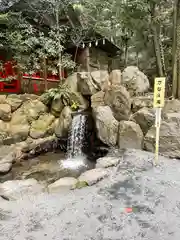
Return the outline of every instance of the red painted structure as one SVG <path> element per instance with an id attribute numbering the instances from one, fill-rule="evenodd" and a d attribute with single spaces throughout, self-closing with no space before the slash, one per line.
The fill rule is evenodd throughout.
<path id="1" fill-rule="evenodd" d="M 3 66 L 3 71 L 0 71 L 0 80 L 1 78 L 0 85 L 0 92 L 3 93 L 20 93 L 21 91 L 21 86 L 22 82 L 20 81 L 26 81 L 30 79 L 35 79 L 36 81 L 36 83 L 33 83 L 33 91 L 34 93 L 38 93 L 40 90 L 39 85 L 37 82 L 42 82 L 42 78 L 39 73 L 34 74 L 30 76 L 26 74 L 23 75 L 22 80 L 20 79 L 15 79 L 8 83 L 9 82 L 2 81 L 3 78 L 6 78 L 11 76 L 13 77 L 17 76 L 17 74 L 14 69 L 13 66 L 13 61 L 7 61 L 9 62 L 5 62 Z M 55 82 L 59 83 L 59 77 L 55 75 L 48 75 L 47 77 L 47 81 L 50 82 Z M 67 75 L 65 71 L 62 72 L 62 77 L 66 79 Z M 0 60 L 2 59 L 0 56 Z M 38 80 L 39 78 L 39 81 Z"/>

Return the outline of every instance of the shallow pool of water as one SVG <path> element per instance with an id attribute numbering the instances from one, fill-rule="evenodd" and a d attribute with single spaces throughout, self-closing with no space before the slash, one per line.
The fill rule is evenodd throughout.
<path id="1" fill-rule="evenodd" d="M 41 182 L 43 182 L 49 184 L 59 179 L 60 178 L 69 176 L 74 177 L 78 177 L 81 173 L 82 172 L 88 169 L 92 169 L 94 167 L 94 163 L 92 163 L 89 161 L 85 159 L 84 160 L 86 163 L 85 167 L 74 169 L 75 163 L 78 159 L 71 160 L 72 162 L 72 168 L 70 162 L 69 163 L 66 159 L 66 154 L 63 152 L 49 152 L 44 154 L 37 157 L 14 164 L 12 169 L 8 174 L 2 175 L 0 177 L 0 182 L 3 182 L 9 180 L 18 180 L 22 179 L 33 178 Z M 66 163 L 66 160 L 68 164 L 63 164 Z M 77 161 L 77 166 L 79 166 L 78 163 Z"/>

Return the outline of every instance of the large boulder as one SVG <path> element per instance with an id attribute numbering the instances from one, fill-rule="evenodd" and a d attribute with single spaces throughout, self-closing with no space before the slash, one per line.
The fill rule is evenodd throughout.
<path id="1" fill-rule="evenodd" d="M 54 99 L 52 102 L 51 107 L 51 112 L 55 117 L 59 117 L 64 107 L 64 105 L 61 99 L 60 98 L 56 98 L 58 99 Z"/>
<path id="2" fill-rule="evenodd" d="M 77 73 L 78 81 L 78 90 L 84 95 L 92 95 L 99 91 L 103 90 L 104 91 L 107 89 L 110 84 L 109 79 L 109 75 L 107 71 L 103 70 L 98 70 L 100 71 L 94 71 L 90 73 L 86 72 L 81 72 Z"/>
<path id="3" fill-rule="evenodd" d="M 171 100 L 167 100 L 165 101 L 165 105 L 163 109 L 163 112 L 166 113 L 180 112 L 180 101 L 178 99 L 175 99 Z"/>
<path id="4" fill-rule="evenodd" d="M 166 156 L 174 158 L 180 158 L 180 149 L 179 145 L 180 141 L 180 113 L 168 113 L 167 115 L 167 119 L 162 121 L 160 129 L 159 149 L 160 153 Z M 155 151 L 156 130 L 155 126 L 152 126 L 146 135 L 144 139 L 144 145 L 146 150 L 153 152 Z"/>
<path id="5" fill-rule="evenodd" d="M 106 169 L 102 168 L 97 168 L 95 169 L 89 170 L 81 174 L 79 178 L 78 179 L 79 182 L 83 182 L 87 183 L 88 186 L 90 186 L 97 183 L 99 181 L 103 179 L 108 176 L 108 171 Z"/>
<path id="6" fill-rule="evenodd" d="M 82 93 L 84 95 L 92 95 L 99 91 L 100 90 L 96 84 L 94 83 L 90 73 L 86 72 L 79 72 L 77 73 L 78 83 L 78 91 Z"/>
<path id="7" fill-rule="evenodd" d="M 49 134 L 52 134 L 53 129 L 52 128 L 52 124 L 55 119 L 55 118 L 52 114 L 48 113 L 44 113 L 46 114 L 41 115 L 38 119 L 33 122 L 31 126 L 29 135 L 34 139 L 40 138 L 44 137 Z"/>
<path id="8" fill-rule="evenodd" d="M 39 118 L 39 116 L 43 114 L 47 111 L 47 107 L 41 102 L 38 100 L 30 100 L 26 102 L 12 114 L 12 118 L 8 126 L 8 135 L 9 135 L 5 143 L 6 144 L 10 145 L 10 144 L 26 140 L 29 134 L 30 128 L 30 124 Z"/>
<path id="9" fill-rule="evenodd" d="M 27 138 L 29 134 L 30 126 L 29 124 L 22 124 L 24 125 L 18 124 L 20 125 L 9 125 L 9 131 L 8 129 L 9 136 L 4 143 L 8 145 L 22 141 L 25 141 Z"/>
<path id="10" fill-rule="evenodd" d="M 120 86 L 122 81 L 122 79 L 121 81 L 122 75 L 121 70 L 117 70 L 119 69 L 115 70 L 111 70 L 113 71 L 111 72 L 109 78 L 110 84 L 116 86 Z"/>
<path id="11" fill-rule="evenodd" d="M 4 95 L 0 95 L 0 104 L 4 104 L 8 102 L 6 102 L 6 97 L 8 96 Z"/>
<path id="12" fill-rule="evenodd" d="M 126 68 L 125 68 L 122 74 L 122 82 L 126 87 L 130 93 L 132 95 L 130 96 L 137 95 L 147 92 L 150 86 L 149 81 L 146 75 L 138 69 L 139 68 L 134 66 L 130 66 Z"/>
<path id="13" fill-rule="evenodd" d="M 69 128 L 70 128 L 72 121 L 72 111 L 70 107 L 66 106 L 62 111 L 56 126 L 55 127 L 55 132 L 56 136 L 60 138 L 67 137 Z"/>
<path id="14" fill-rule="evenodd" d="M 93 81 L 96 85 L 98 88 L 98 89 L 103 91 L 107 90 L 110 85 L 109 79 L 109 75 L 108 71 L 104 70 L 99 70 L 97 71 L 93 71 L 91 72 L 91 76 Z"/>
<path id="15" fill-rule="evenodd" d="M 83 97 L 81 93 L 77 92 L 72 92 L 70 97 L 73 101 L 77 103 L 79 108 L 81 109 L 85 109 L 84 110 L 88 108 L 89 106 L 89 102 Z"/>
<path id="16" fill-rule="evenodd" d="M 70 177 L 64 177 L 49 185 L 48 188 L 49 192 L 53 193 L 56 192 L 60 192 L 70 190 L 75 188 L 77 183 L 78 182 L 76 178 Z"/>
<path id="17" fill-rule="evenodd" d="M 133 113 L 132 119 L 136 121 L 137 124 L 139 124 L 144 134 L 145 135 L 155 122 L 155 113 L 153 109 L 149 109 L 145 107 L 141 109 L 134 114 Z"/>
<path id="18" fill-rule="evenodd" d="M 115 119 L 111 110 L 109 106 L 99 106 L 93 110 L 94 114 L 96 127 L 98 136 L 101 141 L 110 146 L 114 146 L 117 144 L 118 132 L 118 128 L 119 122 Z"/>
<path id="19" fill-rule="evenodd" d="M 4 121 L 9 121 L 11 118 L 11 108 L 9 104 L 0 104 L 0 119 Z"/>
<path id="20" fill-rule="evenodd" d="M 8 136 L 8 123 L 4 122 L 5 121 L 0 120 L 0 145 L 5 144 L 3 143 L 4 139 L 6 139 Z"/>
<path id="21" fill-rule="evenodd" d="M 134 113 L 141 109 L 141 108 L 145 108 L 144 107 L 152 109 L 153 107 L 153 94 L 150 95 L 149 93 L 148 95 L 144 96 L 133 97 L 132 100 L 132 112 Z"/>
<path id="22" fill-rule="evenodd" d="M 138 149 L 142 149 L 143 145 L 143 133 L 139 125 L 131 121 L 121 121 L 119 124 L 119 129 L 118 142 L 119 148 L 125 149 L 127 148 Z"/>
<path id="23" fill-rule="evenodd" d="M 77 73 L 75 73 L 71 75 L 66 78 L 66 83 L 71 91 L 74 92 L 78 92 L 78 82 Z"/>
<path id="24" fill-rule="evenodd" d="M 98 107 L 99 106 L 104 106 L 105 105 L 104 100 L 105 92 L 101 91 L 98 92 L 91 96 L 91 107 L 94 108 Z"/>
<path id="25" fill-rule="evenodd" d="M 0 174 L 2 173 L 6 173 L 10 170 L 15 159 L 15 147 L 13 146 L 3 146 L 1 147 L 0 148 Z"/>
<path id="26" fill-rule="evenodd" d="M 44 189 L 44 187 L 38 183 L 35 179 L 28 179 L 26 180 L 19 180 L 7 181 L 1 184 L 0 185 L 0 196 L 2 196 L 10 200 L 13 200 L 20 199 L 24 196 L 27 196 L 28 194 L 32 195 L 36 195 L 37 193 L 41 193 Z"/>
<path id="27" fill-rule="evenodd" d="M 130 96 L 128 92 L 125 87 L 121 86 L 117 87 L 118 86 L 113 86 L 107 91 L 106 92 L 104 98 L 104 103 L 110 107 L 113 113 L 115 118 L 119 121 L 124 120 L 128 120 L 130 116 L 131 108 L 131 101 Z"/>
<path id="28" fill-rule="evenodd" d="M 21 98 L 21 95 L 11 94 L 13 95 L 8 95 L 6 101 L 11 107 L 11 111 L 13 112 L 15 111 L 22 105 L 23 101 Z"/>
<path id="29" fill-rule="evenodd" d="M 31 100 L 26 102 L 22 105 L 21 109 L 22 107 L 23 112 L 27 117 L 28 122 L 30 123 L 34 120 L 38 119 L 38 117 L 46 112 L 47 112 L 48 109 L 47 108 L 41 101 L 37 100 Z"/>

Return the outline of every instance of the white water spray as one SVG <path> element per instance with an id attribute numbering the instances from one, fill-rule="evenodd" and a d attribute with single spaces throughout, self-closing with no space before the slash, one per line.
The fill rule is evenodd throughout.
<path id="1" fill-rule="evenodd" d="M 67 148 L 67 159 L 63 161 L 61 161 L 61 167 L 62 165 L 64 169 L 72 169 L 76 170 L 81 169 L 81 168 L 86 166 L 86 158 L 83 153 L 83 146 L 85 138 L 85 132 L 87 116 L 82 114 L 78 114 L 73 117 L 71 128 L 69 132 Z"/>
<path id="2" fill-rule="evenodd" d="M 68 140 L 67 152 L 68 156 L 67 155 L 68 159 L 69 159 L 81 157 L 83 156 L 83 154 L 82 150 L 84 142 L 85 134 L 86 120 L 86 116 L 81 114 L 78 114 L 73 117 L 71 129 L 69 133 Z"/>

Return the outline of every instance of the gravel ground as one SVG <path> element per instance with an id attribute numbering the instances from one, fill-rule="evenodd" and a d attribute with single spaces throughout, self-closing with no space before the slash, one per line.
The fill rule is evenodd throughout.
<path id="1" fill-rule="evenodd" d="M 152 163 L 153 155 L 149 153 L 135 150 L 129 150 L 125 152 L 122 162 L 117 167 L 111 168 L 109 177 L 95 185 L 90 187 L 72 191 L 66 194 L 47 195 L 43 194 L 35 197 L 31 196 L 27 196 L 17 202 L 12 202 L 2 201 L 0 204 L 0 240 L 85 240 L 176 240 L 180 240 L 180 162 L 176 160 L 161 158 L 160 166 L 153 168 Z M 133 208 L 133 212 L 129 213 L 123 210 L 127 207 Z"/>

